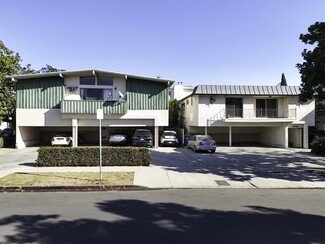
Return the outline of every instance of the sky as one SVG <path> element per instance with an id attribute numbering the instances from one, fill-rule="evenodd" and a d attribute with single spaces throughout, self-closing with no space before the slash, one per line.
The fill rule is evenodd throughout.
<path id="1" fill-rule="evenodd" d="M 0 38 L 9 49 L 19 53 L 23 60 L 22 65 L 30 63 L 34 69 L 39 69 L 47 64 L 66 70 L 98 69 L 107 71 L 168 79 L 191 86 L 202 84 L 212 85 L 277 85 L 281 80 L 281 73 L 285 74 L 288 85 L 301 85 L 300 75 L 295 65 L 303 62 L 301 54 L 304 48 L 312 48 L 299 41 L 299 34 L 308 32 L 308 27 L 318 21 L 325 21 L 325 0 L 270 0 L 266 1 L 258 0 L 99 0 L 57 0 L 53 1 L 35 0 L 0 0 Z"/>

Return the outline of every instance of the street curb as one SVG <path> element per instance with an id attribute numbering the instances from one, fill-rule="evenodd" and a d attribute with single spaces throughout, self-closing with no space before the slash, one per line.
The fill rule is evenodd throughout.
<path id="1" fill-rule="evenodd" d="M 72 192 L 95 191 L 128 191 L 143 190 L 147 190 L 148 188 L 146 187 L 134 185 L 80 185 L 76 186 L 0 186 L 0 193 L 5 192 L 67 192 L 65 191 Z"/>

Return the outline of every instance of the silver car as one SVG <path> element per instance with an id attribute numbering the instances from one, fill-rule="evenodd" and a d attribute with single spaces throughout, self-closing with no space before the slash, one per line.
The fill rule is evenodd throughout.
<path id="1" fill-rule="evenodd" d="M 195 152 L 200 151 L 211 151 L 213 154 L 216 150 L 217 146 L 216 147 L 216 142 L 208 135 L 195 135 L 190 138 L 189 138 L 188 142 L 187 147 L 193 149 Z"/>
<path id="2" fill-rule="evenodd" d="M 127 137 L 125 133 L 124 132 L 116 131 L 114 133 L 113 131 L 111 135 L 110 136 L 109 141 L 109 145 L 120 145 L 125 146 L 127 143 Z"/>

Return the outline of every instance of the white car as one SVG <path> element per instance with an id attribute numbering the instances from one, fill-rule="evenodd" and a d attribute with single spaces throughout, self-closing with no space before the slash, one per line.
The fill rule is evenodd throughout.
<path id="1" fill-rule="evenodd" d="M 178 140 L 177 133 L 174 131 L 166 131 L 168 130 L 164 131 L 163 132 L 160 137 L 160 145 L 167 145 L 178 146 Z"/>
<path id="2" fill-rule="evenodd" d="M 195 152 L 200 151 L 211 151 L 213 154 L 216 150 L 217 146 L 216 147 L 216 142 L 208 135 L 195 135 L 188 139 L 187 147 L 193 149 Z"/>
<path id="3" fill-rule="evenodd" d="M 54 146 L 71 146 L 72 142 L 72 138 L 70 134 L 66 133 L 58 133 L 60 134 L 56 134 L 53 138 L 52 136 L 51 145 Z"/>

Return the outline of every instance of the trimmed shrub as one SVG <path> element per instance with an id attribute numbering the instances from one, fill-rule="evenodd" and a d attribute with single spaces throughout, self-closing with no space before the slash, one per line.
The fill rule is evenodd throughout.
<path id="1" fill-rule="evenodd" d="M 311 148 L 312 150 L 310 151 L 318 155 L 325 156 L 325 137 L 320 137 L 322 138 L 317 139 L 311 143 Z"/>
<path id="2" fill-rule="evenodd" d="M 66 166 L 99 166 L 99 162 L 100 152 L 99 147 L 77 147 L 73 148 L 69 147 L 41 147 L 38 151 L 38 157 L 36 161 L 39 167 Z M 149 166 L 151 162 L 151 155 L 148 148 L 124 147 L 102 147 L 102 166 Z"/>
<path id="3" fill-rule="evenodd" d="M 0 148 L 3 148 L 4 146 L 4 138 L 0 137 Z"/>
<path id="4" fill-rule="evenodd" d="M 0 148 L 7 147 L 13 147 L 15 144 L 15 136 L 8 136 L 6 137 L 0 137 Z"/>

